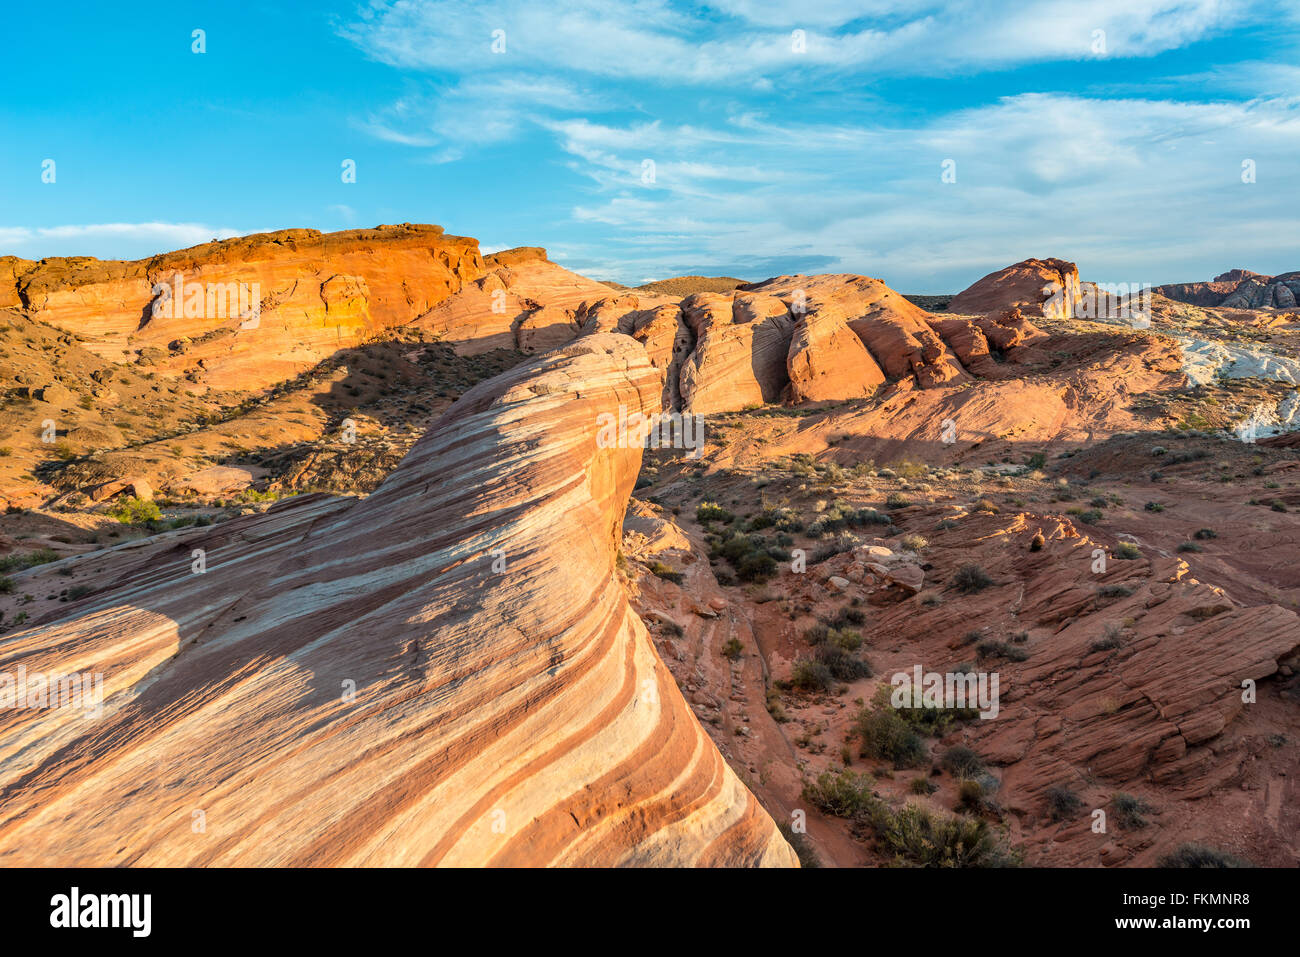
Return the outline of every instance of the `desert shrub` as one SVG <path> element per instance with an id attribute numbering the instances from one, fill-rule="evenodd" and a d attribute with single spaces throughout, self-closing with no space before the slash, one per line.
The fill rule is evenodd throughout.
<path id="1" fill-rule="evenodd" d="M 91 593 L 94 589 L 87 585 L 77 585 L 68 589 L 66 596 L 67 600 L 74 601 Z"/>
<path id="2" fill-rule="evenodd" d="M 1100 585 L 1097 589 L 1097 593 L 1098 597 L 1109 598 L 1130 597 L 1133 593 L 1133 589 L 1119 584 Z"/>
<path id="3" fill-rule="evenodd" d="M 1027 651 L 1000 640 L 987 639 L 978 643 L 976 650 L 978 658 L 999 657 L 1012 662 L 1022 662 L 1027 660 L 1029 656 Z"/>
<path id="4" fill-rule="evenodd" d="M 844 682 L 872 676 L 873 671 L 868 661 L 855 657 L 852 653 L 833 643 L 819 645 L 815 652 L 815 660 L 826 667 L 834 678 Z"/>
<path id="5" fill-rule="evenodd" d="M 1177 547 L 1177 552 L 1194 552 L 1198 553 L 1203 551 L 1202 547 L 1194 542 L 1189 541 L 1185 541 L 1180 543 Z"/>
<path id="6" fill-rule="evenodd" d="M 859 740 L 861 756 L 892 762 L 897 769 L 919 766 L 926 759 L 926 747 L 921 737 L 911 725 L 893 709 L 888 707 L 878 707 L 873 709 L 863 709 L 854 723 L 854 732 Z"/>
<path id="7" fill-rule="evenodd" d="M 675 637 L 680 637 L 684 635 L 684 629 L 680 625 L 673 621 L 667 620 L 663 620 L 661 624 L 662 629 L 665 634 Z"/>
<path id="8" fill-rule="evenodd" d="M 1252 866 L 1250 862 L 1230 854 L 1199 843 L 1191 842 L 1179 845 L 1175 850 L 1159 859 L 1157 863 L 1159 867 L 1176 868 L 1216 869 L 1243 868 Z"/>
<path id="9" fill-rule="evenodd" d="M 1041 532 L 1036 532 L 1031 541 L 1030 548 L 1031 551 L 1036 552 L 1041 551 L 1045 543 L 1045 539 Z"/>
<path id="10" fill-rule="evenodd" d="M 721 506 L 710 502 L 705 501 L 698 506 L 696 512 L 696 518 L 698 522 L 703 523 L 718 521 L 730 524 L 735 518 L 734 514 Z"/>
<path id="11" fill-rule="evenodd" d="M 19 555 L 11 555 L 0 559 L 0 572 L 20 571 L 31 567 L 56 561 L 59 557 L 52 549 L 43 548 Z"/>
<path id="12" fill-rule="evenodd" d="M 127 497 L 117 503 L 108 510 L 108 515 L 123 524 L 140 524 L 151 521 L 157 521 L 161 519 L 161 513 L 156 503 L 135 497 Z"/>
<path id="13" fill-rule="evenodd" d="M 828 691 L 833 687 L 834 677 L 829 668 L 822 662 L 811 659 L 799 659 L 795 663 L 788 683 L 790 687 L 800 691 L 809 692 L 823 692 Z"/>
<path id="14" fill-rule="evenodd" d="M 994 502 L 987 498 L 981 498 L 974 504 L 974 510 L 976 511 L 994 514 L 999 513 L 999 508 Z"/>
<path id="15" fill-rule="evenodd" d="M 882 848 L 893 855 L 896 865 L 919 867 L 992 867 L 1014 865 L 1015 858 L 1000 848 L 984 819 L 937 815 L 919 805 L 909 804 L 897 811 L 878 811 L 873 822 Z"/>
<path id="16" fill-rule="evenodd" d="M 994 584 L 993 580 L 979 564 L 969 563 L 959 568 L 952 579 L 952 583 L 960 592 L 968 594 L 978 592 Z"/>
<path id="17" fill-rule="evenodd" d="M 1141 552 L 1139 548 L 1135 543 L 1125 541 L 1118 543 L 1114 553 L 1117 558 L 1129 560 L 1130 559 L 1136 559 L 1141 557 Z"/>
<path id="18" fill-rule="evenodd" d="M 967 778 L 960 781 L 958 788 L 958 800 L 957 805 L 959 809 L 975 811 L 980 810 L 985 804 L 984 788 L 981 782 L 973 778 Z"/>
<path id="19" fill-rule="evenodd" d="M 900 541 L 900 547 L 906 550 L 914 552 L 919 552 L 928 546 L 928 540 L 918 534 L 910 534 L 903 537 Z"/>
<path id="20" fill-rule="evenodd" d="M 978 754 L 967 746 L 957 745 L 947 749 L 941 758 L 941 766 L 952 775 L 959 777 L 969 777 L 977 774 L 984 769 L 984 763 Z"/>
<path id="21" fill-rule="evenodd" d="M 858 542 L 851 537 L 845 536 L 836 539 L 815 549 L 810 557 L 811 563 L 816 564 L 827 560 L 837 555 L 852 551 Z"/>
<path id="22" fill-rule="evenodd" d="M 886 514 L 880 512 L 873 508 L 864 508 L 857 511 L 855 515 L 854 523 L 860 526 L 869 525 L 889 525 L 893 524 L 892 518 Z"/>
<path id="23" fill-rule="evenodd" d="M 873 780 L 869 775 L 856 773 L 850 770 L 829 770 L 819 775 L 815 782 L 806 783 L 802 792 L 803 798 L 823 812 L 839 817 L 850 818 L 870 813 L 878 803 L 872 792 Z"/>
<path id="24" fill-rule="evenodd" d="M 1165 506 L 1158 502 L 1150 501 L 1144 504 L 1144 508 L 1146 511 L 1157 512 L 1161 512 L 1165 510 Z"/>
<path id="25" fill-rule="evenodd" d="M 750 582 L 764 582 L 777 572 L 777 562 L 773 557 L 765 552 L 754 551 L 744 557 L 736 567 L 736 574 L 740 580 Z"/>
<path id="26" fill-rule="evenodd" d="M 1120 792 L 1112 795 L 1111 804 L 1117 824 L 1120 828 L 1128 830 L 1144 827 L 1148 823 L 1142 814 L 1149 813 L 1152 807 L 1135 796 Z"/>
<path id="27" fill-rule="evenodd" d="M 1047 803 L 1048 811 L 1052 821 L 1061 821 L 1073 815 L 1083 806 L 1083 802 L 1073 791 L 1063 786 L 1054 786 L 1047 791 Z"/>
<path id="28" fill-rule="evenodd" d="M 911 503 L 909 499 L 900 492 L 892 492 L 886 499 L 885 504 L 887 508 L 893 509 L 897 509 L 909 506 Z"/>
<path id="29" fill-rule="evenodd" d="M 656 560 L 650 563 L 648 567 L 652 574 L 661 579 L 680 585 L 684 577 L 682 573 L 676 571 L 668 565 L 660 561 Z"/>
<path id="30" fill-rule="evenodd" d="M 1036 470 L 1041 469 L 1045 466 L 1047 459 L 1046 453 L 1041 452 L 1036 452 L 1029 456 L 1026 462 L 1026 467 L 1031 470 Z"/>
<path id="31" fill-rule="evenodd" d="M 933 793 L 938 789 L 937 785 L 933 784 L 928 777 L 923 776 L 919 776 L 911 780 L 909 787 L 909 791 L 913 794 L 924 796 Z"/>
<path id="32" fill-rule="evenodd" d="M 1123 646 L 1122 630 L 1118 625 L 1108 624 L 1105 628 L 1101 637 L 1094 641 L 1089 648 L 1094 651 L 1105 651 L 1116 650 Z"/>
<path id="33" fill-rule="evenodd" d="M 1087 524 L 1095 525 L 1102 521 L 1104 517 L 1104 513 L 1098 509 L 1090 509 L 1080 513 L 1079 520 Z"/>
<path id="34" fill-rule="evenodd" d="M 724 656 L 734 661 L 739 659 L 743 653 L 744 647 L 742 643 L 736 638 L 732 637 L 722 646 L 721 653 Z"/>
<path id="35" fill-rule="evenodd" d="M 794 850 L 800 862 L 801 868 L 806 869 L 816 869 L 822 866 L 820 859 L 814 850 L 806 834 L 795 832 L 789 824 L 782 822 L 779 828 L 783 836 Z"/>
<path id="36" fill-rule="evenodd" d="M 15 589 L 15 585 L 11 578 L 2 576 L 0 576 L 0 594 L 11 594 Z"/>
<path id="37" fill-rule="evenodd" d="M 859 625 L 865 622 L 866 618 L 865 614 L 856 608 L 844 607 L 838 614 L 834 622 L 837 627 L 846 624 L 852 624 Z"/>
<path id="38" fill-rule="evenodd" d="M 1216 538 L 1218 534 L 1213 529 L 1207 528 L 1202 528 L 1193 534 L 1196 539 L 1205 540 Z"/>

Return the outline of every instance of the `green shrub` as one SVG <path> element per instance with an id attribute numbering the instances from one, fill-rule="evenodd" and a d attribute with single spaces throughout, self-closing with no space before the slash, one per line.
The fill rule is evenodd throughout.
<path id="1" fill-rule="evenodd" d="M 834 677 L 828 666 L 819 661 L 808 659 L 799 659 L 794 664 L 789 682 L 789 686 L 797 690 L 807 692 L 823 692 L 828 691 L 834 686 Z"/>
<path id="2" fill-rule="evenodd" d="M 817 647 L 815 653 L 815 661 L 827 667 L 832 677 L 840 681 L 850 681 L 872 676 L 873 672 L 869 662 L 858 658 L 839 646 L 832 643 L 826 643 Z"/>
<path id="3" fill-rule="evenodd" d="M 726 509 L 714 503 L 704 501 L 697 507 L 696 520 L 702 524 L 713 521 L 719 521 L 730 524 L 735 518 L 734 514 Z"/>
<path id="4" fill-rule="evenodd" d="M 1141 552 L 1139 548 L 1135 543 L 1123 541 L 1116 546 L 1114 553 L 1116 557 L 1127 560 L 1136 559 L 1141 557 Z"/>
<path id="5" fill-rule="evenodd" d="M 950 868 L 957 867 L 987 867 L 1010 866 L 1016 863 L 1015 857 L 999 847 L 984 819 L 935 814 L 920 805 L 909 804 L 897 812 L 888 811 L 878 812 L 875 817 L 876 830 L 882 849 L 893 855 L 895 864 L 902 866 Z"/>
<path id="6" fill-rule="evenodd" d="M 108 515 L 123 524 L 141 524 L 151 521 L 157 521 L 161 519 L 161 513 L 156 503 L 135 497 L 127 497 L 114 504 L 108 511 Z"/>
<path id="7" fill-rule="evenodd" d="M 20 571 L 31 567 L 56 561 L 60 556 L 50 548 L 43 548 L 21 555 L 10 555 L 0 560 L 0 572 Z"/>
<path id="8" fill-rule="evenodd" d="M 856 773 L 850 770 L 829 770 L 819 775 L 815 782 L 806 783 L 802 792 L 803 799 L 825 813 L 844 818 L 851 818 L 871 813 L 879 803 L 872 793 L 873 780 L 869 775 Z"/>
<path id="9" fill-rule="evenodd" d="M 1172 852 L 1160 858 L 1157 863 L 1159 867 L 1178 868 L 1213 869 L 1244 868 L 1253 866 L 1249 861 L 1199 843 L 1189 842 L 1180 845 Z"/>
<path id="10" fill-rule="evenodd" d="M 676 571 L 670 566 L 660 561 L 656 560 L 650 563 L 648 567 L 652 574 L 661 579 L 680 585 L 684 577 L 682 573 Z"/>
<path id="11" fill-rule="evenodd" d="M 888 707 L 878 707 L 869 710 L 864 708 L 855 721 L 854 732 L 859 741 L 861 756 L 891 762 L 896 769 L 900 769 L 919 766 L 925 759 L 927 754 L 924 742 L 912 725 L 893 709 Z"/>
<path id="12" fill-rule="evenodd" d="M 733 661 L 737 660 L 742 656 L 744 648 L 743 644 L 736 638 L 732 636 L 723 646 L 721 650 L 721 654 Z"/>

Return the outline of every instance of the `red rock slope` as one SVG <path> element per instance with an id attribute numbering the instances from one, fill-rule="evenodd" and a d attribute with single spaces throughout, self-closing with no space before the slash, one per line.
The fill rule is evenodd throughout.
<path id="1" fill-rule="evenodd" d="M 103 261 L 87 257 L 55 258 L 32 262 L 6 257 L 0 260 L 0 306 L 22 307 L 31 318 L 82 337 L 82 345 L 110 361 L 130 361 L 140 349 L 155 350 L 159 371 L 187 374 L 192 381 L 223 389 L 255 389 L 286 379 L 336 352 L 417 317 L 485 272 L 476 239 L 445 235 L 441 226 L 405 224 L 324 234 L 311 229 L 291 229 L 221 241 L 136 261 Z M 156 285 L 175 286 L 177 276 L 206 293 L 191 309 L 183 302 L 173 318 L 155 314 Z M 227 306 L 222 287 L 242 283 L 257 291 L 261 313 L 255 326 L 246 329 Z"/>
<path id="2" fill-rule="evenodd" d="M 81 558 L 105 593 L 81 600 L 70 616 L 8 635 L 0 646 L 0 673 L 101 672 L 107 697 L 97 720 L 67 709 L 7 708 L 0 712 L 0 862 L 9 865 L 795 865 L 794 853 L 703 732 L 659 658 L 614 569 L 620 522 L 640 465 L 641 449 L 597 449 L 598 413 L 658 410 L 663 380 L 632 337 L 598 334 L 539 358 L 467 391 L 374 494 L 361 502 L 305 496 L 235 529 L 227 524 Z M 206 573 L 190 570 L 194 548 L 206 549 Z"/>

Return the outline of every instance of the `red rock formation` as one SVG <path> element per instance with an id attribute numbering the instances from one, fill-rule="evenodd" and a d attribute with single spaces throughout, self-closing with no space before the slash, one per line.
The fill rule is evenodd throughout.
<path id="1" fill-rule="evenodd" d="M 142 349 L 156 351 L 155 365 L 164 372 L 189 372 L 194 381 L 225 389 L 256 389 L 290 377 L 338 350 L 413 319 L 484 273 L 475 239 L 445 235 L 440 226 L 406 224 L 323 234 L 315 230 L 295 229 L 219 241 L 138 261 L 102 261 L 85 257 L 47 259 L 34 264 L 10 259 L 0 273 L 0 283 L 13 274 L 13 294 L 34 319 L 83 337 L 83 345 L 111 361 L 127 361 Z M 254 324 L 236 308 L 239 284 L 258 296 L 260 313 Z M 155 314 L 156 287 L 176 288 L 178 275 L 183 296 Z"/>
<path id="2" fill-rule="evenodd" d="M 987 315 L 1001 313 L 1017 308 L 1026 316 L 1068 317 L 1074 315 L 1080 296 L 1079 273 L 1074 263 L 1052 258 L 1044 260 L 1029 259 L 990 273 L 953 298 L 948 305 L 949 313 L 963 315 Z"/>
<path id="3" fill-rule="evenodd" d="M 641 346 L 623 335 L 590 336 L 473 388 L 430 431 L 373 495 L 362 501 L 306 496 L 256 518 L 152 540 L 150 551 L 86 557 L 105 592 L 5 639 L 0 673 L 102 673 L 104 710 L 92 720 L 71 709 L 7 708 L 0 712 L 0 862 L 22 865 L 794 865 L 794 853 L 700 728 L 634 614 L 614 568 L 623 511 L 640 466 L 641 448 L 601 448 L 599 415 L 658 411 L 661 381 Z M 206 549 L 206 572 L 191 572 L 194 548 Z"/>

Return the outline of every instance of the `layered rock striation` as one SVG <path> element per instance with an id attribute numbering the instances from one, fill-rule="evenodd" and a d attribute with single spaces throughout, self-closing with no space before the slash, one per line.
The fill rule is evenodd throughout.
<path id="1" fill-rule="evenodd" d="M 623 512 L 640 467 L 641 447 L 603 447 L 597 438 L 601 414 L 658 412 L 664 381 L 641 345 L 627 335 L 595 333 L 472 388 L 437 422 L 377 491 L 364 500 L 304 495 L 259 516 L 72 559 L 106 588 L 59 616 L 6 636 L 0 648 L 0 674 L 94 674 L 102 677 L 102 712 L 94 718 L 75 708 L 17 707 L 0 710 L 0 861 L 10 865 L 795 865 L 795 854 L 698 725 L 632 609 L 615 567 Z"/>

